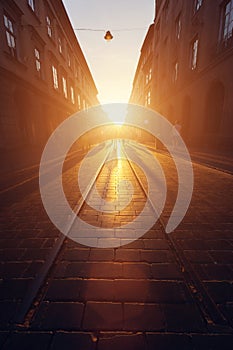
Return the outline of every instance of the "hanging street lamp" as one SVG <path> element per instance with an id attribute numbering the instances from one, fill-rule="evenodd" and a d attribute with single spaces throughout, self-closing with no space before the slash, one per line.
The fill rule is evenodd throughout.
<path id="1" fill-rule="evenodd" d="M 107 31 L 104 37 L 104 38 L 106 41 L 110 41 L 114 38 L 113 37 L 110 31 Z"/>

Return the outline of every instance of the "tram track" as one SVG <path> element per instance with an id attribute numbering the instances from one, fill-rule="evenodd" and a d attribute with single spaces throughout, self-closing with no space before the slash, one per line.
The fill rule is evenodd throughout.
<path id="1" fill-rule="evenodd" d="M 171 250 L 174 254 L 177 262 L 180 267 L 180 269 L 183 273 L 185 283 L 189 290 L 191 296 L 193 300 L 198 306 L 208 325 L 213 328 L 214 326 L 216 327 L 220 326 L 228 328 L 227 325 L 228 323 L 226 319 L 220 311 L 208 292 L 207 290 L 188 260 L 185 256 L 182 249 L 177 241 L 173 238 L 172 234 L 166 233 L 165 226 L 165 222 L 161 215 L 159 220 L 164 236 L 167 241 L 169 245 Z M 138 176 L 136 171 L 134 165 L 129 161 L 130 166 L 133 172 L 145 195 L 147 194 L 145 186 Z M 156 213 L 156 209 L 153 204 L 151 200 L 149 198 L 150 205 Z M 133 147 L 131 143 L 129 147 Z M 127 158 L 127 152 L 125 152 L 126 156 Z M 164 155 L 168 156 L 167 154 Z"/>
<path id="2" fill-rule="evenodd" d="M 169 246 L 175 257 L 175 259 L 183 273 L 185 283 L 188 289 L 193 302 L 197 305 L 207 324 L 213 331 L 213 327 L 222 327 L 228 332 L 228 323 L 209 294 L 203 283 L 185 256 L 178 242 L 173 237 L 171 234 L 167 234 L 165 230 L 165 221 L 160 217 L 159 222 L 163 232 L 164 236 L 167 241 Z M 67 227 L 67 235 L 61 234 L 55 244 L 49 256 L 45 262 L 40 272 L 34 280 L 28 291 L 25 295 L 21 305 L 20 311 L 17 315 L 14 321 L 16 328 L 29 327 L 42 301 L 45 294 L 49 287 L 49 284 L 53 274 L 53 269 L 59 257 L 65 242 L 69 237 L 68 233 L 74 222 L 70 222 L 70 227 Z M 77 216 L 82 209 L 86 199 L 90 193 L 100 174 L 112 150 L 111 146 L 88 187 L 80 200 L 75 207 L 74 211 Z M 140 178 L 134 165 L 127 156 L 127 150 L 124 149 L 123 152 L 138 183 L 147 198 L 147 190 L 145 185 Z M 156 213 L 156 210 L 152 202 L 150 202 L 152 208 Z M 131 144 L 129 147 L 133 147 Z"/>
<path id="3" fill-rule="evenodd" d="M 75 220 L 73 216 L 73 220 L 69 222 L 69 226 L 67 226 L 67 232 L 65 236 L 62 232 L 59 236 L 49 255 L 45 261 L 41 269 L 31 285 L 29 287 L 27 292 L 24 297 L 19 311 L 15 318 L 13 323 L 18 327 L 28 327 L 32 318 L 33 318 L 35 312 L 42 299 L 47 285 L 50 272 L 52 270 L 53 266 L 58 258 L 63 246 L 69 235 L 69 232 Z M 110 147 L 105 157 L 101 163 L 96 174 L 94 176 L 86 189 L 85 193 L 83 193 L 73 210 L 77 217 L 84 204 L 86 199 L 91 191 L 108 157 L 111 152 L 112 148 Z"/>

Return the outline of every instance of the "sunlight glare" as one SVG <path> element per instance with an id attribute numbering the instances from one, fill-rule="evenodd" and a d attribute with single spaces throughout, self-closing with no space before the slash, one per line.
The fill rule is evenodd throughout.
<path id="1" fill-rule="evenodd" d="M 123 125 L 124 123 L 127 112 L 127 105 L 117 104 L 112 104 L 108 105 L 103 105 L 103 109 L 107 114 L 111 122 L 112 122 L 117 125 Z"/>

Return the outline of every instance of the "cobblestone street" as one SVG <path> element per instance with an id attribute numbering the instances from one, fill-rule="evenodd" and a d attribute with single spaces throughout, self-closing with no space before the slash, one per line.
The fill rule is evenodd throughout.
<path id="1" fill-rule="evenodd" d="M 49 220 L 41 202 L 38 186 L 33 181 L 26 194 L 15 189 L 4 193 L 1 214 L 0 271 L 1 325 L 0 338 L 1 350 L 17 350 L 19 342 L 22 349 L 92 349 L 99 350 L 124 348 L 133 350 L 168 349 L 231 349 L 233 338 L 232 332 L 233 322 L 233 266 L 232 203 L 233 191 L 231 174 L 194 163 L 194 191 L 190 207 L 183 221 L 173 233 L 166 234 L 164 228 L 175 202 L 177 189 L 177 179 L 174 161 L 167 155 L 153 152 L 162 166 L 166 176 L 168 190 L 166 204 L 160 219 L 148 232 L 134 242 L 115 248 L 90 247 L 75 242 L 69 238 L 64 238 Z M 82 206 L 79 216 L 85 221 L 97 227 L 112 228 L 127 224 L 140 214 L 146 199 L 145 193 L 139 184 L 130 163 L 122 159 L 108 161 L 101 170 L 96 182 L 96 188 L 101 197 L 109 201 L 115 200 L 118 194 L 117 187 L 120 180 L 129 180 L 133 186 L 134 192 L 132 199 L 125 209 L 116 208 L 115 214 L 93 210 L 87 203 Z M 63 175 L 64 190 L 71 207 L 75 207 L 80 195 L 77 183 L 77 176 L 82 155 L 78 154 L 67 160 Z M 54 248 L 62 236 L 63 241 L 51 265 L 47 264 L 53 254 Z M 126 184 L 122 191 L 123 198 L 129 194 L 130 189 Z M 25 299 L 29 297 L 34 301 L 25 310 Z M 42 273 L 43 281 L 35 288 L 35 282 Z M 138 169 L 138 175 L 144 184 L 145 179 Z M 94 200 L 94 195 L 90 192 L 89 197 Z"/>

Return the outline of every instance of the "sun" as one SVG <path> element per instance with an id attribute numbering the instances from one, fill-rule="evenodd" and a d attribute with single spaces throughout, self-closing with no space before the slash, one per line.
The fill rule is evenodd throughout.
<path id="1" fill-rule="evenodd" d="M 127 112 L 127 104 L 115 103 L 112 103 L 104 105 L 102 107 L 104 111 L 107 115 L 110 121 L 111 122 L 112 122 L 116 125 L 122 125 L 124 124 Z"/>

